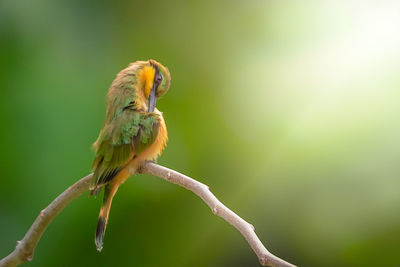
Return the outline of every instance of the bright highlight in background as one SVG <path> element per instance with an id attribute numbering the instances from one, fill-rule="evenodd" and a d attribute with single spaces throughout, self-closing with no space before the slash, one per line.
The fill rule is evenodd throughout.
<path id="1" fill-rule="evenodd" d="M 248 51 L 233 56 L 232 67 L 226 74 L 226 78 L 234 76 L 221 96 L 221 100 L 229 96 L 228 104 L 222 108 L 230 114 L 226 117 L 228 126 L 236 137 L 251 146 L 256 139 L 258 144 L 251 148 L 258 151 L 256 159 L 259 175 L 252 180 L 256 187 L 261 182 L 274 199 L 285 190 L 288 211 L 293 204 L 299 209 L 299 213 L 288 218 L 296 221 L 298 228 L 290 234 L 298 237 L 299 244 L 306 239 L 316 243 L 324 252 L 319 255 L 321 261 L 333 258 L 333 254 L 341 255 L 349 266 L 368 265 L 371 255 L 377 256 L 383 251 L 391 255 L 389 235 L 400 221 L 397 210 L 400 206 L 398 157 L 400 129 L 400 71 L 400 1 L 314 1 L 307 4 L 282 3 L 284 12 L 278 15 L 264 16 L 264 29 L 256 34 L 266 37 L 250 43 L 251 57 Z M 377 246 L 364 243 L 371 238 L 370 232 L 374 232 L 374 242 L 382 246 L 363 260 L 357 259 L 366 250 L 371 251 Z M 312 244 L 304 250 L 312 256 L 315 251 Z M 394 266 L 392 261 L 389 256 L 385 266 Z M 265 4 L 269 9 L 275 5 L 270 2 Z M 242 62 L 239 66 L 234 62 Z"/>
<path id="2" fill-rule="evenodd" d="M 398 74 L 400 54 L 400 3 L 396 1 L 352 1 L 344 2 L 324 1 L 298 7 L 307 14 L 302 17 L 293 19 L 280 15 L 272 19 L 265 15 L 265 32 L 270 31 L 271 24 L 277 28 L 273 30 L 276 38 L 267 35 L 263 41 L 254 43 L 251 57 L 246 53 L 235 56 L 233 62 L 245 62 L 238 66 L 232 64 L 235 79 L 231 80 L 231 86 L 237 90 L 230 90 L 232 104 L 229 108 L 236 115 L 231 117 L 233 126 L 238 115 L 250 128 L 255 130 L 253 120 L 244 118 L 264 118 L 277 117 L 270 112 L 278 112 L 278 116 L 288 115 L 292 119 L 296 120 L 303 115 L 304 110 L 327 109 L 331 107 L 336 115 L 346 114 L 344 119 L 351 117 L 356 112 L 367 116 L 358 116 L 359 121 L 368 120 L 368 116 L 376 116 L 376 107 L 381 112 L 391 112 L 398 107 L 394 98 L 399 92 L 395 82 Z M 322 120 L 326 121 L 325 113 L 316 114 Z M 247 108 L 237 109 L 239 105 Z M 233 73 L 227 72 L 228 77 Z"/>

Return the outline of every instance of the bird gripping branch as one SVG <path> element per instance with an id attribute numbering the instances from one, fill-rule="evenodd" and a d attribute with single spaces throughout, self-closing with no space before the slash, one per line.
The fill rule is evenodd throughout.
<path id="1" fill-rule="evenodd" d="M 104 186 L 103 202 L 100 210 L 95 237 L 95 243 L 98 251 L 102 250 L 104 237 L 112 201 L 119 187 L 144 161 L 156 159 L 164 149 L 168 138 L 166 125 L 162 114 L 156 107 L 157 99 L 166 94 L 170 85 L 170 74 L 168 68 L 153 60 L 139 61 L 132 63 L 126 68 L 120 72 L 110 86 L 107 96 L 107 109 L 104 123 L 97 139 L 93 146 L 95 157 L 92 167 L 94 173 L 91 185 L 91 194 L 97 195 Z"/>

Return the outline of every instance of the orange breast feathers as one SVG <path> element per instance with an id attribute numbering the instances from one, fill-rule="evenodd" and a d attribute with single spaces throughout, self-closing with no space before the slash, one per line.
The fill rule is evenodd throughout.
<path id="1" fill-rule="evenodd" d="M 165 122 L 161 112 L 156 108 L 155 108 L 154 112 L 160 115 L 159 120 L 160 125 L 159 127 L 158 134 L 153 144 L 151 145 L 136 157 L 129 161 L 129 162 L 117 175 L 112 181 L 113 184 L 117 184 L 118 186 L 122 183 L 126 181 L 132 174 L 136 172 L 137 168 L 146 161 L 155 160 L 161 153 L 164 149 L 166 145 L 168 138 L 167 130 Z"/>
<path id="2" fill-rule="evenodd" d="M 136 167 L 145 161 L 152 160 L 154 160 L 161 154 L 165 147 L 168 139 L 168 135 L 166 125 L 163 117 L 161 112 L 156 108 L 155 108 L 154 112 L 158 114 L 159 114 L 159 122 L 160 124 L 157 136 L 153 144 L 149 147 L 143 151 L 133 160 L 131 162 L 134 166 L 131 165 L 131 167 Z"/>

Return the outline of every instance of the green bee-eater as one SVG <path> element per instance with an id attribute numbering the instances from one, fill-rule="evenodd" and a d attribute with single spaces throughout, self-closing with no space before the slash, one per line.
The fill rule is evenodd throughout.
<path id="1" fill-rule="evenodd" d="M 168 91 L 170 84 L 170 74 L 168 68 L 153 60 L 139 61 L 132 63 L 126 68 L 120 72 L 110 86 L 107 96 L 107 108 L 105 120 L 97 140 L 93 145 L 95 152 L 95 157 L 92 167 L 94 173 L 91 188 L 91 194 L 96 194 L 105 186 L 103 201 L 99 216 L 95 238 L 96 249 L 101 251 L 112 200 L 120 185 L 146 160 L 155 160 L 164 148 L 168 139 L 166 125 L 161 112 L 156 107 L 156 100 Z"/>

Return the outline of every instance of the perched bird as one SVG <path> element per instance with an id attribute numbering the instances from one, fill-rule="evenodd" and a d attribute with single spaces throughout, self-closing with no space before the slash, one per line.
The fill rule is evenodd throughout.
<path id="1" fill-rule="evenodd" d="M 157 99 L 166 94 L 170 85 L 170 75 L 169 70 L 158 62 L 153 60 L 139 61 L 132 63 L 126 68 L 120 72 L 110 86 L 107 96 L 107 109 L 104 123 L 97 139 L 93 146 L 95 153 L 95 158 L 92 166 L 93 176 L 91 187 L 91 194 L 97 195 L 104 186 L 104 194 L 103 201 L 99 215 L 95 237 L 95 243 L 98 251 L 101 251 L 112 200 L 120 185 L 145 161 L 154 160 L 160 155 L 165 146 L 168 139 L 166 125 L 162 113 L 155 107 Z"/>

